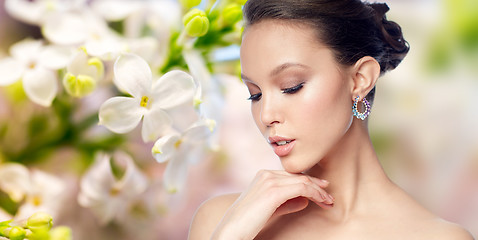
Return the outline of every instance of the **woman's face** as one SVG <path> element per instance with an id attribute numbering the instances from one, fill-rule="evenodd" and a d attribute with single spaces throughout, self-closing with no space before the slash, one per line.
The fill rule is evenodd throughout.
<path id="1" fill-rule="evenodd" d="M 244 33 L 241 49 L 241 57 L 242 77 L 251 95 L 251 111 L 256 124 L 263 135 L 273 148 L 275 153 L 279 156 L 285 170 L 292 173 L 304 172 L 315 165 L 331 151 L 348 130 L 352 121 L 352 81 L 349 76 L 348 69 L 340 65 L 335 61 L 332 51 L 315 39 L 315 33 L 311 28 L 301 24 L 285 23 L 281 21 L 266 20 L 248 27 Z"/>

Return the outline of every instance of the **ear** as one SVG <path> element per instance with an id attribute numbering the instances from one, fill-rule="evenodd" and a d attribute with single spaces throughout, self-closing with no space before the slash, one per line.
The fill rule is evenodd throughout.
<path id="1" fill-rule="evenodd" d="M 362 99 L 372 90 L 375 85 L 377 80 L 380 75 L 380 66 L 378 62 L 374 58 L 369 56 L 365 56 L 357 61 L 353 67 L 352 76 L 353 83 L 352 96 L 352 100 L 354 100 L 356 96 L 360 96 L 360 99 Z"/>

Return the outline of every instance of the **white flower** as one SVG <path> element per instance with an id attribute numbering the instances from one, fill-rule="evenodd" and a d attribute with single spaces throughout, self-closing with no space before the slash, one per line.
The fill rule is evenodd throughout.
<path id="1" fill-rule="evenodd" d="M 176 0 L 150 1 L 142 1 L 144 2 L 135 1 L 98 0 L 91 3 L 91 9 L 108 21 L 124 21 L 124 35 L 128 38 L 136 38 L 142 35 L 145 28 L 153 30 L 155 36 L 163 40 L 164 35 L 169 36 L 171 28 L 176 29 L 180 27 L 182 15 L 181 10 L 181 5 Z"/>
<path id="2" fill-rule="evenodd" d="M 129 1 L 107 0 L 99 0 L 91 2 L 91 8 L 100 16 L 109 21 L 119 21 L 124 19 L 128 16 L 137 11 L 142 10 L 146 6 L 145 2 L 133 1 Z"/>
<path id="3" fill-rule="evenodd" d="M 195 123 L 181 134 L 173 134 L 162 137 L 156 141 L 152 149 L 152 155 L 157 161 L 161 163 L 169 161 L 164 174 L 164 183 L 167 190 L 171 193 L 179 191 L 184 187 L 187 176 L 188 166 L 196 160 L 200 158 L 203 144 L 211 135 L 215 126 L 215 121 L 210 119 L 201 119 Z"/>
<path id="4" fill-rule="evenodd" d="M 24 22 L 35 25 L 40 25 L 43 21 L 45 16 L 47 15 L 63 9 L 67 6 L 68 1 L 63 0 L 37 0 L 33 1 L 25 0 L 5 0 L 5 8 L 8 13 L 13 17 Z"/>
<path id="5" fill-rule="evenodd" d="M 25 201 L 20 207 L 14 218 L 19 220 L 27 218 L 36 212 L 45 212 L 56 218 L 64 204 L 66 197 L 66 187 L 64 182 L 59 178 L 53 175 L 48 174 L 39 170 L 35 170 L 30 172 L 30 188 L 26 196 Z"/>
<path id="6" fill-rule="evenodd" d="M 82 97 L 91 93 L 95 88 L 96 84 L 99 80 L 103 78 L 104 72 L 104 68 L 103 64 L 101 60 L 97 58 L 88 58 L 86 50 L 82 48 L 76 53 L 70 62 L 67 67 L 67 72 L 64 77 L 63 84 L 67 92 L 71 95 L 77 97 Z"/>
<path id="7" fill-rule="evenodd" d="M 43 106 L 50 106 L 58 91 L 57 77 L 55 71 L 65 66 L 70 55 L 70 51 L 64 47 L 54 46 L 50 46 L 44 47 L 41 41 L 37 40 L 26 39 L 15 44 L 10 48 L 10 57 L 0 60 L 0 86 L 4 86 L 9 85 L 21 79 L 22 79 L 23 87 L 28 97 L 34 102 Z"/>
<path id="8" fill-rule="evenodd" d="M 24 166 L 20 164 L 12 163 L 8 163 L 0 165 L 0 187 L 13 201 L 18 202 L 22 200 L 25 196 L 30 188 L 29 173 L 28 169 Z"/>
<path id="9" fill-rule="evenodd" d="M 85 45 L 90 54 L 105 59 L 105 57 L 114 58 L 116 53 L 126 52 L 133 53 L 142 57 L 152 66 L 160 66 L 167 56 L 169 48 L 170 35 L 182 26 L 182 9 L 180 4 L 175 0 L 149 1 L 128 1 L 106 0 L 97 0 L 90 3 L 92 10 L 107 21 L 121 21 L 123 24 L 122 32 L 123 38 L 105 40 L 101 38 L 97 40 L 88 41 Z M 145 31 L 148 31 L 148 36 L 145 36 Z"/>
<path id="10" fill-rule="evenodd" d="M 12 200 L 18 203 L 23 202 L 15 216 L 15 219 L 26 219 L 34 213 L 39 211 L 43 211 L 55 216 L 59 211 L 63 204 L 65 193 L 65 185 L 62 180 L 54 176 L 38 170 L 30 171 L 23 165 L 15 163 L 8 163 L 0 165 L 0 189 L 7 193 Z"/>
<path id="11" fill-rule="evenodd" d="M 94 56 L 106 61 L 115 60 L 122 52 L 126 52 L 128 50 L 128 46 L 124 42 L 122 38 L 116 37 L 109 37 L 107 38 L 103 37 L 99 38 L 90 40 L 85 43 L 85 48 L 88 53 L 92 56 Z"/>
<path id="12" fill-rule="evenodd" d="M 182 24 L 182 18 L 183 16 L 182 7 L 179 1 L 169 0 L 164 1 L 150 1 L 151 5 L 147 7 L 149 11 L 148 17 L 146 21 L 149 27 L 155 32 L 156 36 L 162 37 L 161 35 L 169 36 L 172 32 L 171 30 L 180 28 Z"/>
<path id="13" fill-rule="evenodd" d="M 113 60 L 120 56 L 123 53 L 132 53 L 138 55 L 149 62 L 157 62 L 159 46 L 159 42 L 156 38 L 152 37 L 132 38 L 132 39 L 116 37 L 104 37 L 90 40 L 85 43 L 85 48 L 89 55 L 97 57 L 105 61 Z"/>
<path id="14" fill-rule="evenodd" d="M 185 60 L 192 75 L 197 82 L 198 87 L 194 99 L 195 106 L 203 117 L 213 118 L 219 126 L 222 122 L 222 118 L 225 101 L 225 93 L 224 93 L 226 81 L 236 81 L 235 77 L 228 75 L 224 75 L 220 76 L 216 75 L 211 76 L 211 74 L 206 66 L 205 60 L 197 50 L 191 49 L 186 49 L 182 52 Z M 219 148 L 219 134 L 211 137 L 209 141 L 212 148 Z"/>
<path id="15" fill-rule="evenodd" d="M 188 49 L 183 51 L 183 56 L 188 66 L 189 70 L 194 78 L 197 82 L 195 83 L 199 86 L 194 98 L 195 107 L 199 109 L 201 114 L 214 119 L 217 121 L 220 121 L 222 115 L 222 111 L 224 104 L 224 99 L 223 86 L 220 85 L 219 78 L 210 76 L 212 75 L 207 68 L 204 59 L 198 51 L 193 49 Z"/>
<path id="16" fill-rule="evenodd" d="M 142 139 L 146 142 L 155 140 L 163 133 L 170 128 L 172 121 L 168 115 L 167 110 L 173 108 L 189 107 L 186 103 L 190 102 L 192 108 L 192 99 L 195 90 L 195 86 L 192 77 L 184 72 L 176 70 L 167 73 L 153 83 L 151 70 L 146 62 L 141 58 L 132 54 L 124 54 L 116 60 L 114 68 L 116 86 L 120 89 L 131 95 L 133 97 L 114 97 L 107 100 L 101 107 L 99 111 L 99 124 L 103 125 L 112 131 L 118 133 L 126 133 L 134 129 L 143 118 L 142 133 Z"/>
<path id="17" fill-rule="evenodd" d="M 85 45 L 90 41 L 100 41 L 104 39 L 115 38 L 115 40 L 120 38 L 115 32 L 110 29 L 104 20 L 90 10 L 89 1 L 85 0 L 37 0 L 33 1 L 29 0 L 6 0 L 5 5 L 7 12 L 12 16 L 27 23 L 40 26 L 44 37 L 55 44 L 73 46 Z M 114 12 L 118 5 L 108 10 Z"/>
<path id="18" fill-rule="evenodd" d="M 107 23 L 85 6 L 81 6 L 67 11 L 61 11 L 50 14 L 46 16 L 42 25 L 42 32 L 45 38 L 56 44 L 74 46 L 84 45 L 89 41 L 105 39 L 118 37 L 116 33 L 108 27 Z"/>
<path id="19" fill-rule="evenodd" d="M 102 225 L 114 219 L 119 220 L 124 220 L 127 215 L 134 200 L 147 189 L 148 181 L 146 177 L 136 166 L 130 156 L 124 153 L 118 152 L 114 154 L 113 159 L 109 155 L 103 154 L 98 154 L 95 163 L 82 178 L 78 200 L 81 206 L 92 209 L 99 219 Z M 124 173 L 118 180 L 113 173 L 112 164 L 119 165 L 124 167 Z"/>
<path id="20" fill-rule="evenodd" d="M 55 14 L 55 13 L 68 11 L 74 9 L 78 9 L 84 6 L 87 2 L 87 0 L 23 0 L 5 0 L 5 8 L 9 15 L 19 20 L 27 23 L 33 25 L 41 26 L 49 15 Z"/>

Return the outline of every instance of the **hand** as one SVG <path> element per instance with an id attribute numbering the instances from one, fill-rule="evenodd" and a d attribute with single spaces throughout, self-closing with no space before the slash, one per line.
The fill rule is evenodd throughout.
<path id="1" fill-rule="evenodd" d="M 306 208 L 310 200 L 321 207 L 326 209 L 332 207 L 334 199 L 323 188 L 328 187 L 328 182 L 317 178 L 302 174 L 293 174 L 282 171 L 277 171 L 261 170 L 256 176 L 247 190 L 243 192 L 226 213 L 220 224 L 216 228 L 214 233 L 212 239 L 231 239 L 232 235 L 240 239 L 253 239 L 270 220 L 279 216 L 295 212 L 300 211 Z"/>

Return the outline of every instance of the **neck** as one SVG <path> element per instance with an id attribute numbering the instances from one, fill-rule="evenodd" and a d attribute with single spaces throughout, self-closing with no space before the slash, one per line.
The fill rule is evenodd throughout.
<path id="1" fill-rule="evenodd" d="M 330 184 L 326 191 L 335 198 L 334 207 L 321 213 L 324 216 L 337 221 L 346 221 L 350 216 L 363 210 L 374 200 L 374 193 L 379 192 L 376 190 L 391 182 L 385 174 L 379 162 L 369 137 L 366 123 L 355 119 L 347 133 L 344 136 L 336 145 L 336 147 L 314 167 L 307 172 L 309 175 L 328 180 Z"/>

